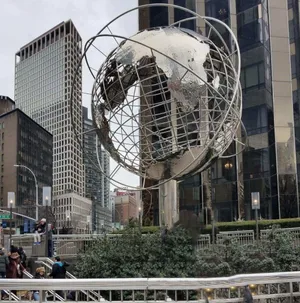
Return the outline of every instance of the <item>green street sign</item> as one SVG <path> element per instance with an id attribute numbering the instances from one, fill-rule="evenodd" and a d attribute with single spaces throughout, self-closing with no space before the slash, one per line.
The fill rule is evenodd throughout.
<path id="1" fill-rule="evenodd" d="M 0 219 L 10 219 L 10 214 L 0 214 Z"/>

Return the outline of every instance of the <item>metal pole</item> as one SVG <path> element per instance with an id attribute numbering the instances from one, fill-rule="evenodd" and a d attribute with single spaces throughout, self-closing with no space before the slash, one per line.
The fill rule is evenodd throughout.
<path id="1" fill-rule="evenodd" d="M 139 210 L 139 230 L 141 233 L 141 224 L 142 226 L 141 217 L 141 210 Z"/>
<path id="2" fill-rule="evenodd" d="M 9 250 L 12 244 L 12 203 L 10 203 L 10 238 L 9 243 L 10 241 L 9 246 Z"/>
<path id="3" fill-rule="evenodd" d="M 21 165 L 15 164 L 14 167 L 19 167 L 27 169 L 32 175 L 34 179 L 35 183 L 36 191 L 36 220 L 37 222 L 39 218 L 38 217 L 38 205 L 39 207 L 38 200 L 38 184 L 37 179 L 34 173 L 31 169 L 24 165 Z"/>
<path id="4" fill-rule="evenodd" d="M 35 177 L 35 181 L 36 185 L 35 183 L 36 189 L 36 221 L 40 220 L 39 219 L 39 211 L 38 206 L 39 208 L 38 197 L 38 186 L 36 178 Z"/>
<path id="5" fill-rule="evenodd" d="M 12 212 L 13 215 L 14 213 L 14 215 L 29 219 L 29 220 L 34 221 L 35 221 L 35 219 L 31 217 L 15 212 Z M 0 209 L 0 212 L 5 213 L 7 213 L 7 210 L 4 210 Z"/>
<path id="6" fill-rule="evenodd" d="M 215 222 L 214 218 L 213 209 L 212 211 L 212 243 L 215 244 Z"/>
<path id="7" fill-rule="evenodd" d="M 255 213 L 256 227 L 256 238 L 258 242 L 259 240 L 259 234 L 258 219 L 258 209 L 255 209 Z"/>
<path id="8" fill-rule="evenodd" d="M 46 229 L 45 246 L 45 257 L 48 257 L 49 254 L 48 249 L 49 245 L 48 244 L 49 237 L 48 232 L 48 227 L 49 221 L 48 223 L 49 219 L 48 221 L 49 217 L 48 212 L 48 201 L 46 198 L 46 227 L 45 231 Z"/>

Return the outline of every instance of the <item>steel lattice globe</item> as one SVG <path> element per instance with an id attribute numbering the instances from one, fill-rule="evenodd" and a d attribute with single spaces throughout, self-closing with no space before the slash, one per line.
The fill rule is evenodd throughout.
<path id="1" fill-rule="evenodd" d="M 155 187 L 169 180 L 181 180 L 205 169 L 220 157 L 229 157 L 225 152 L 233 141 L 244 144 L 237 139 L 237 133 L 240 134 L 242 102 L 241 97 L 241 89 L 239 81 L 241 60 L 240 53 L 236 38 L 230 28 L 221 21 L 211 17 L 203 17 L 188 9 L 169 4 L 147 4 L 130 10 L 120 15 L 100 30 L 98 34 L 87 41 L 82 58 L 86 62 L 94 81 L 91 94 L 92 117 L 98 140 L 118 165 L 144 179 L 150 178 L 157 181 Z M 152 28 L 138 32 L 128 38 L 114 32 L 111 28 L 116 20 L 124 18 L 132 12 L 154 6 L 163 6 L 172 7 L 189 13 L 191 17 L 177 22 L 167 27 Z M 198 24 L 205 24 L 207 36 L 181 27 L 181 23 L 192 19 Z M 93 48 L 106 59 L 92 63 L 88 55 Z M 107 54 L 101 49 L 108 39 L 115 42 L 116 48 Z M 118 182 L 114 176 L 115 171 L 107 177 L 112 183 L 132 188 L 130 179 L 126 184 Z M 71 114 L 73 96 L 78 90 L 74 81 L 71 93 Z M 235 153 L 241 152 L 243 148 L 236 148 Z M 99 170 L 104 173 L 98 158 Z M 81 64 L 76 70 L 81 73 Z M 75 133 L 80 143 L 80 135 Z M 139 189 L 146 188 L 142 185 Z M 100 42 L 100 46 L 94 44 Z"/>
<path id="2" fill-rule="evenodd" d="M 93 117 L 100 141 L 114 160 L 130 171 L 141 176 L 157 180 L 180 179 L 188 175 L 202 170 L 208 166 L 212 160 L 223 154 L 233 140 L 240 122 L 241 98 L 237 73 L 232 61 L 224 49 L 218 47 L 210 40 L 192 31 L 176 27 L 166 27 L 143 31 L 122 42 L 107 58 L 99 70 L 92 91 L 92 99 Z"/>

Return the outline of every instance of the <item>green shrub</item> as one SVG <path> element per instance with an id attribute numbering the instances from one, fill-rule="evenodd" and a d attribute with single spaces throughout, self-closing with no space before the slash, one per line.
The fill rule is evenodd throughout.
<path id="1" fill-rule="evenodd" d="M 253 220 L 251 221 L 247 221 L 225 222 L 219 222 L 215 224 L 216 232 L 234 231 L 243 230 L 255 230 L 256 226 L 256 222 Z M 291 219 L 287 219 L 265 220 L 259 220 L 259 229 L 270 229 L 274 225 L 278 226 L 280 228 L 287 228 L 300 227 L 300 218 L 295 218 Z M 210 224 L 203 229 L 202 233 L 211 233 L 212 227 Z"/>
<path id="2" fill-rule="evenodd" d="M 163 236 L 159 232 L 151 234 L 146 237 L 141 236 L 141 233 L 136 232 L 136 228 L 128 228 L 118 237 L 110 239 L 104 237 L 91 242 L 79 255 L 76 263 L 75 274 L 80 278 L 120 278 L 143 277 L 189 277 L 195 275 L 195 264 L 197 260 L 191 237 L 187 231 L 181 228 L 174 229 Z"/>
<path id="3" fill-rule="evenodd" d="M 152 234 L 158 232 L 160 228 L 159 226 L 142 226 L 141 229 L 141 233 L 144 234 Z M 124 230 L 117 230 L 112 232 L 112 234 L 123 234 L 127 232 L 127 228 L 122 229 Z M 137 227 L 135 227 L 138 232 L 139 228 Z"/>

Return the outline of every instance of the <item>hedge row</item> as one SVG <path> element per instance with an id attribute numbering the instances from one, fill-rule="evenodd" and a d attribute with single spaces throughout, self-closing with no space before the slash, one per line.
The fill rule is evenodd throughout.
<path id="1" fill-rule="evenodd" d="M 144 226 L 141 228 L 141 232 L 144 234 L 153 233 L 157 232 L 160 228 L 159 226 Z M 117 230 L 111 233 L 116 234 L 122 234 L 126 232 L 127 230 L 126 228 L 122 230 Z"/>
<path id="2" fill-rule="evenodd" d="M 218 222 L 215 226 L 217 231 L 221 232 L 224 231 L 250 230 L 255 230 L 256 226 L 256 222 L 252 220 L 253 221 L 249 221 L 227 222 Z M 290 219 L 286 219 L 266 220 L 259 220 L 259 229 L 269 229 L 274 225 L 276 225 L 281 228 L 287 228 L 300 227 L 300 218 L 294 218 Z M 203 233 L 210 233 L 212 228 L 212 225 L 208 225 L 203 229 Z"/>
<path id="3" fill-rule="evenodd" d="M 226 231 L 249 230 L 255 230 L 256 226 L 256 221 L 239 221 L 237 222 L 219 222 L 215 224 L 216 231 L 219 232 Z M 274 224 L 281 228 L 287 228 L 300 227 L 300 218 L 294 218 L 292 219 L 288 219 L 266 220 L 259 220 L 259 229 L 270 229 Z M 161 229 L 157 226 L 143 226 L 141 229 L 142 233 L 154 233 Z M 203 228 L 202 233 L 211 233 L 212 225 L 209 225 Z M 115 231 L 114 233 L 118 233 L 118 234 L 122 233 L 126 231 L 126 230 Z"/>

